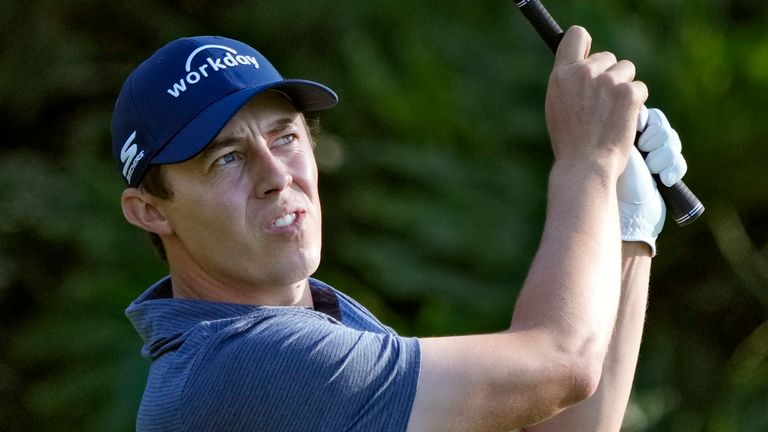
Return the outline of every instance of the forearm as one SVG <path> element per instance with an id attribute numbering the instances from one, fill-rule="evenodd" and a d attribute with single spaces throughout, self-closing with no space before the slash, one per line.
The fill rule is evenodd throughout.
<path id="1" fill-rule="evenodd" d="M 629 398 L 635 371 L 645 318 L 651 261 L 649 248 L 646 244 L 637 242 L 625 242 L 622 246 L 622 289 L 618 315 L 607 355 L 604 362 L 601 380 L 597 390 L 592 397 L 575 405 L 546 421 L 525 429 L 529 432 L 562 431 L 592 431 L 596 432 L 619 431 Z"/>
<path id="2" fill-rule="evenodd" d="M 620 270 L 620 245 L 615 186 L 615 181 L 597 166 L 591 166 L 586 169 L 556 163 L 550 176 L 547 218 L 541 243 L 516 305 L 511 329 L 537 329 L 537 336 L 553 342 L 559 350 L 582 357 L 599 367 L 606 350 L 615 319 L 619 296 Z"/>
<path id="3" fill-rule="evenodd" d="M 639 109 L 647 97 L 647 90 L 641 82 L 634 81 L 634 66 L 607 53 L 588 54 L 592 40 L 583 28 L 573 27 L 563 36 L 549 82 L 545 107 L 548 129 L 556 162 L 550 175 L 547 214 L 542 240 L 516 304 L 509 331 L 495 334 L 421 339 L 421 369 L 409 424 L 409 431 L 509 430 L 549 418 L 594 394 L 597 388 L 616 317 L 621 290 L 621 250 L 617 182 L 632 148 Z"/>

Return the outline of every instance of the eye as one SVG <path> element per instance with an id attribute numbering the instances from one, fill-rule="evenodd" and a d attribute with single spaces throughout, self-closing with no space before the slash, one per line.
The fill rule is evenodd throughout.
<path id="1" fill-rule="evenodd" d="M 289 135 L 285 135 L 278 138 L 274 141 L 274 145 L 277 146 L 286 145 L 294 143 L 298 140 L 297 136 L 294 134 L 287 134 Z"/>
<path id="2" fill-rule="evenodd" d="M 242 157 L 239 153 L 235 152 L 230 152 L 216 159 L 213 163 L 214 166 L 223 166 L 242 159 Z"/>

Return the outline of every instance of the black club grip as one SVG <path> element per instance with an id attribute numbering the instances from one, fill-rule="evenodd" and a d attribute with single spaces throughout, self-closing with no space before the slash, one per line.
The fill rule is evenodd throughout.
<path id="1" fill-rule="evenodd" d="M 661 182 L 658 175 L 654 174 L 653 176 L 656 182 L 660 194 L 666 205 L 668 214 L 674 219 L 678 226 L 685 226 L 695 221 L 703 213 L 705 208 L 700 201 L 687 186 L 684 182 L 680 181 L 668 187 Z"/>
<path id="2" fill-rule="evenodd" d="M 517 0 L 516 4 L 525 17 L 532 25 L 539 35 L 549 47 L 553 53 L 555 53 L 564 34 L 561 28 L 544 7 L 539 0 Z"/>
<path id="3" fill-rule="evenodd" d="M 681 180 L 670 187 L 668 187 L 661 182 L 658 175 L 654 176 L 658 189 L 667 207 L 667 212 L 679 226 L 685 226 L 696 220 L 704 211 L 704 206 L 685 184 Z M 539 0 L 516 0 L 516 4 L 520 10 L 554 54 L 564 34 L 560 27 Z"/>

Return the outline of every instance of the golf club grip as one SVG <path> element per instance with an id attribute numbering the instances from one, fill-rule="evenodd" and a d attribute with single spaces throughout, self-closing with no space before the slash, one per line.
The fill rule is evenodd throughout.
<path id="1" fill-rule="evenodd" d="M 556 52 L 560 42 L 563 37 L 564 33 L 561 28 L 545 8 L 539 0 L 516 0 L 516 4 L 520 10 L 554 54 Z"/>
<path id="2" fill-rule="evenodd" d="M 696 220 L 704 211 L 704 206 L 685 184 L 681 180 L 670 187 L 668 187 L 661 182 L 658 175 L 654 176 L 658 189 L 667 207 L 667 212 L 679 226 L 685 226 Z M 560 27 L 539 0 L 516 0 L 516 4 L 520 10 L 554 54 L 564 34 Z"/>

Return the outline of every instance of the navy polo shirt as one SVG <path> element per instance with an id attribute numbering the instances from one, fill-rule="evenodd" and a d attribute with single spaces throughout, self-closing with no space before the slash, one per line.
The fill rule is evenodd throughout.
<path id="1" fill-rule="evenodd" d="M 405 431 L 416 391 L 420 361 L 419 340 L 399 336 L 351 298 L 315 279 L 309 279 L 315 308 L 254 306 L 172 298 L 170 278 L 166 277 L 152 286 L 127 308 L 125 312 L 145 342 L 141 353 L 153 361 L 137 417 L 136 431 Z"/>

